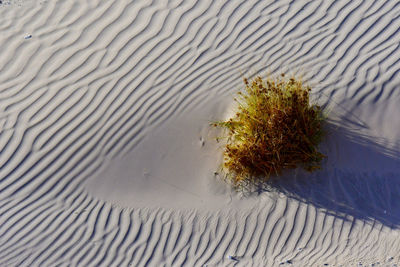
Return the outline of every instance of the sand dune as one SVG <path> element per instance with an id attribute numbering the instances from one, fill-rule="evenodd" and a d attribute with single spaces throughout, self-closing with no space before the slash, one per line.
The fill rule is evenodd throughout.
<path id="1" fill-rule="evenodd" d="M 399 86 L 400 60 L 400 4 L 396 1 L 286 1 L 214 1 L 210 0 L 154 1 L 10 1 L 0 3 L 0 266 L 357 266 L 361 265 L 396 266 L 400 264 L 400 154 Z M 220 179 L 222 144 L 215 141 L 216 131 L 209 127 L 210 121 L 222 119 L 232 113 L 232 96 L 241 86 L 242 76 L 273 75 L 283 72 L 303 77 L 314 89 L 314 99 L 329 111 L 329 134 L 322 147 L 328 157 L 322 170 L 311 175 L 300 171 L 289 172 L 271 186 L 251 194 L 236 193 Z"/>

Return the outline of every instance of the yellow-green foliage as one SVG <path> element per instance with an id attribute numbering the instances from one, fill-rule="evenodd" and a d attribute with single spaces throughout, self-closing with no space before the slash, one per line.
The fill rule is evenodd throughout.
<path id="1" fill-rule="evenodd" d="M 256 183 L 275 174 L 279 174 L 284 169 L 294 168 L 301 166 L 310 171 L 320 168 L 320 162 L 325 156 L 316 150 L 322 138 L 322 126 L 323 118 L 321 108 L 316 105 L 311 105 L 309 97 L 310 87 L 304 85 L 302 81 L 292 78 L 286 79 L 283 73 L 280 78 L 263 81 L 260 76 L 251 81 L 244 79 L 245 90 L 239 93 L 235 100 L 239 106 L 236 115 L 227 121 L 217 122 L 212 125 L 228 130 L 228 137 L 224 153 L 224 166 L 227 170 L 228 176 L 236 186 L 249 182 Z"/>

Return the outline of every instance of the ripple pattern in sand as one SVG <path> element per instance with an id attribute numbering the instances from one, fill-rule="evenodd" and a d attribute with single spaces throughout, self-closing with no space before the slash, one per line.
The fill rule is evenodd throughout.
<path id="1" fill-rule="evenodd" d="M 367 263 L 399 261 L 400 244 L 397 230 L 378 218 L 363 218 L 326 213 L 324 203 L 304 202 L 275 192 L 265 193 L 251 211 L 209 212 L 127 208 L 111 204 L 87 193 L 83 185 L 88 177 L 109 160 L 133 150 L 150 131 L 189 110 L 204 105 L 212 99 L 227 99 L 240 85 L 242 75 L 285 71 L 301 74 L 331 101 L 342 102 L 361 117 L 370 117 L 381 122 L 379 128 L 393 142 L 399 142 L 399 122 L 382 120 L 397 104 L 400 97 L 398 75 L 400 71 L 400 4 L 396 1 L 259 1 L 253 0 L 229 1 L 195 0 L 147 1 L 2 1 L 0 9 L 0 266 L 237 266 L 295 264 L 317 266 L 325 263 L 356 264 L 361 258 Z M 397 211 L 394 194 L 378 202 Z M 393 178 L 383 178 L 382 188 L 390 188 Z M 355 191 L 342 185 L 340 195 Z M 379 247 L 386 247 L 387 254 L 380 255 Z M 374 112 L 359 109 L 368 104 Z"/>

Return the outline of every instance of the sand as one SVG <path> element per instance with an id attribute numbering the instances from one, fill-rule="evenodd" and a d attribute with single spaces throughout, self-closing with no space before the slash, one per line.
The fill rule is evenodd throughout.
<path id="1" fill-rule="evenodd" d="M 7 0 L 0 3 L 0 266 L 372 266 L 400 266 L 400 104 L 400 4 L 395 1 L 321 1 L 202 0 L 66 1 Z M 242 77 L 277 75 L 283 72 L 301 77 L 313 88 L 313 100 L 325 108 L 329 117 L 326 137 L 320 147 L 327 157 L 321 170 L 311 174 L 300 170 L 288 171 L 267 187 L 256 192 L 238 192 L 223 181 L 221 170 L 223 143 L 215 140 L 221 133 L 209 126 L 210 122 L 227 118 L 234 112 L 233 96 L 242 86 Z"/>

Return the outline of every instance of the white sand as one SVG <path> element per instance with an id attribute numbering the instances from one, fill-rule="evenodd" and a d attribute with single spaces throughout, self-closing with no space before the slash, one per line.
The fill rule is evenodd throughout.
<path id="1" fill-rule="evenodd" d="M 7 0 L 0 5 L 0 266 L 372 266 L 400 266 L 400 93 L 400 4 L 395 1 L 321 1 L 202 0 L 116 1 L 41 1 Z M 321 148 L 328 156 L 321 171 L 311 174 L 298 170 L 286 173 L 271 189 L 245 196 L 234 192 L 218 175 L 223 146 L 215 141 L 217 131 L 208 126 L 211 121 L 225 118 L 231 114 L 233 94 L 242 86 L 242 76 L 277 74 L 281 72 L 302 76 L 314 89 L 314 99 L 330 111 L 329 133 Z"/>

